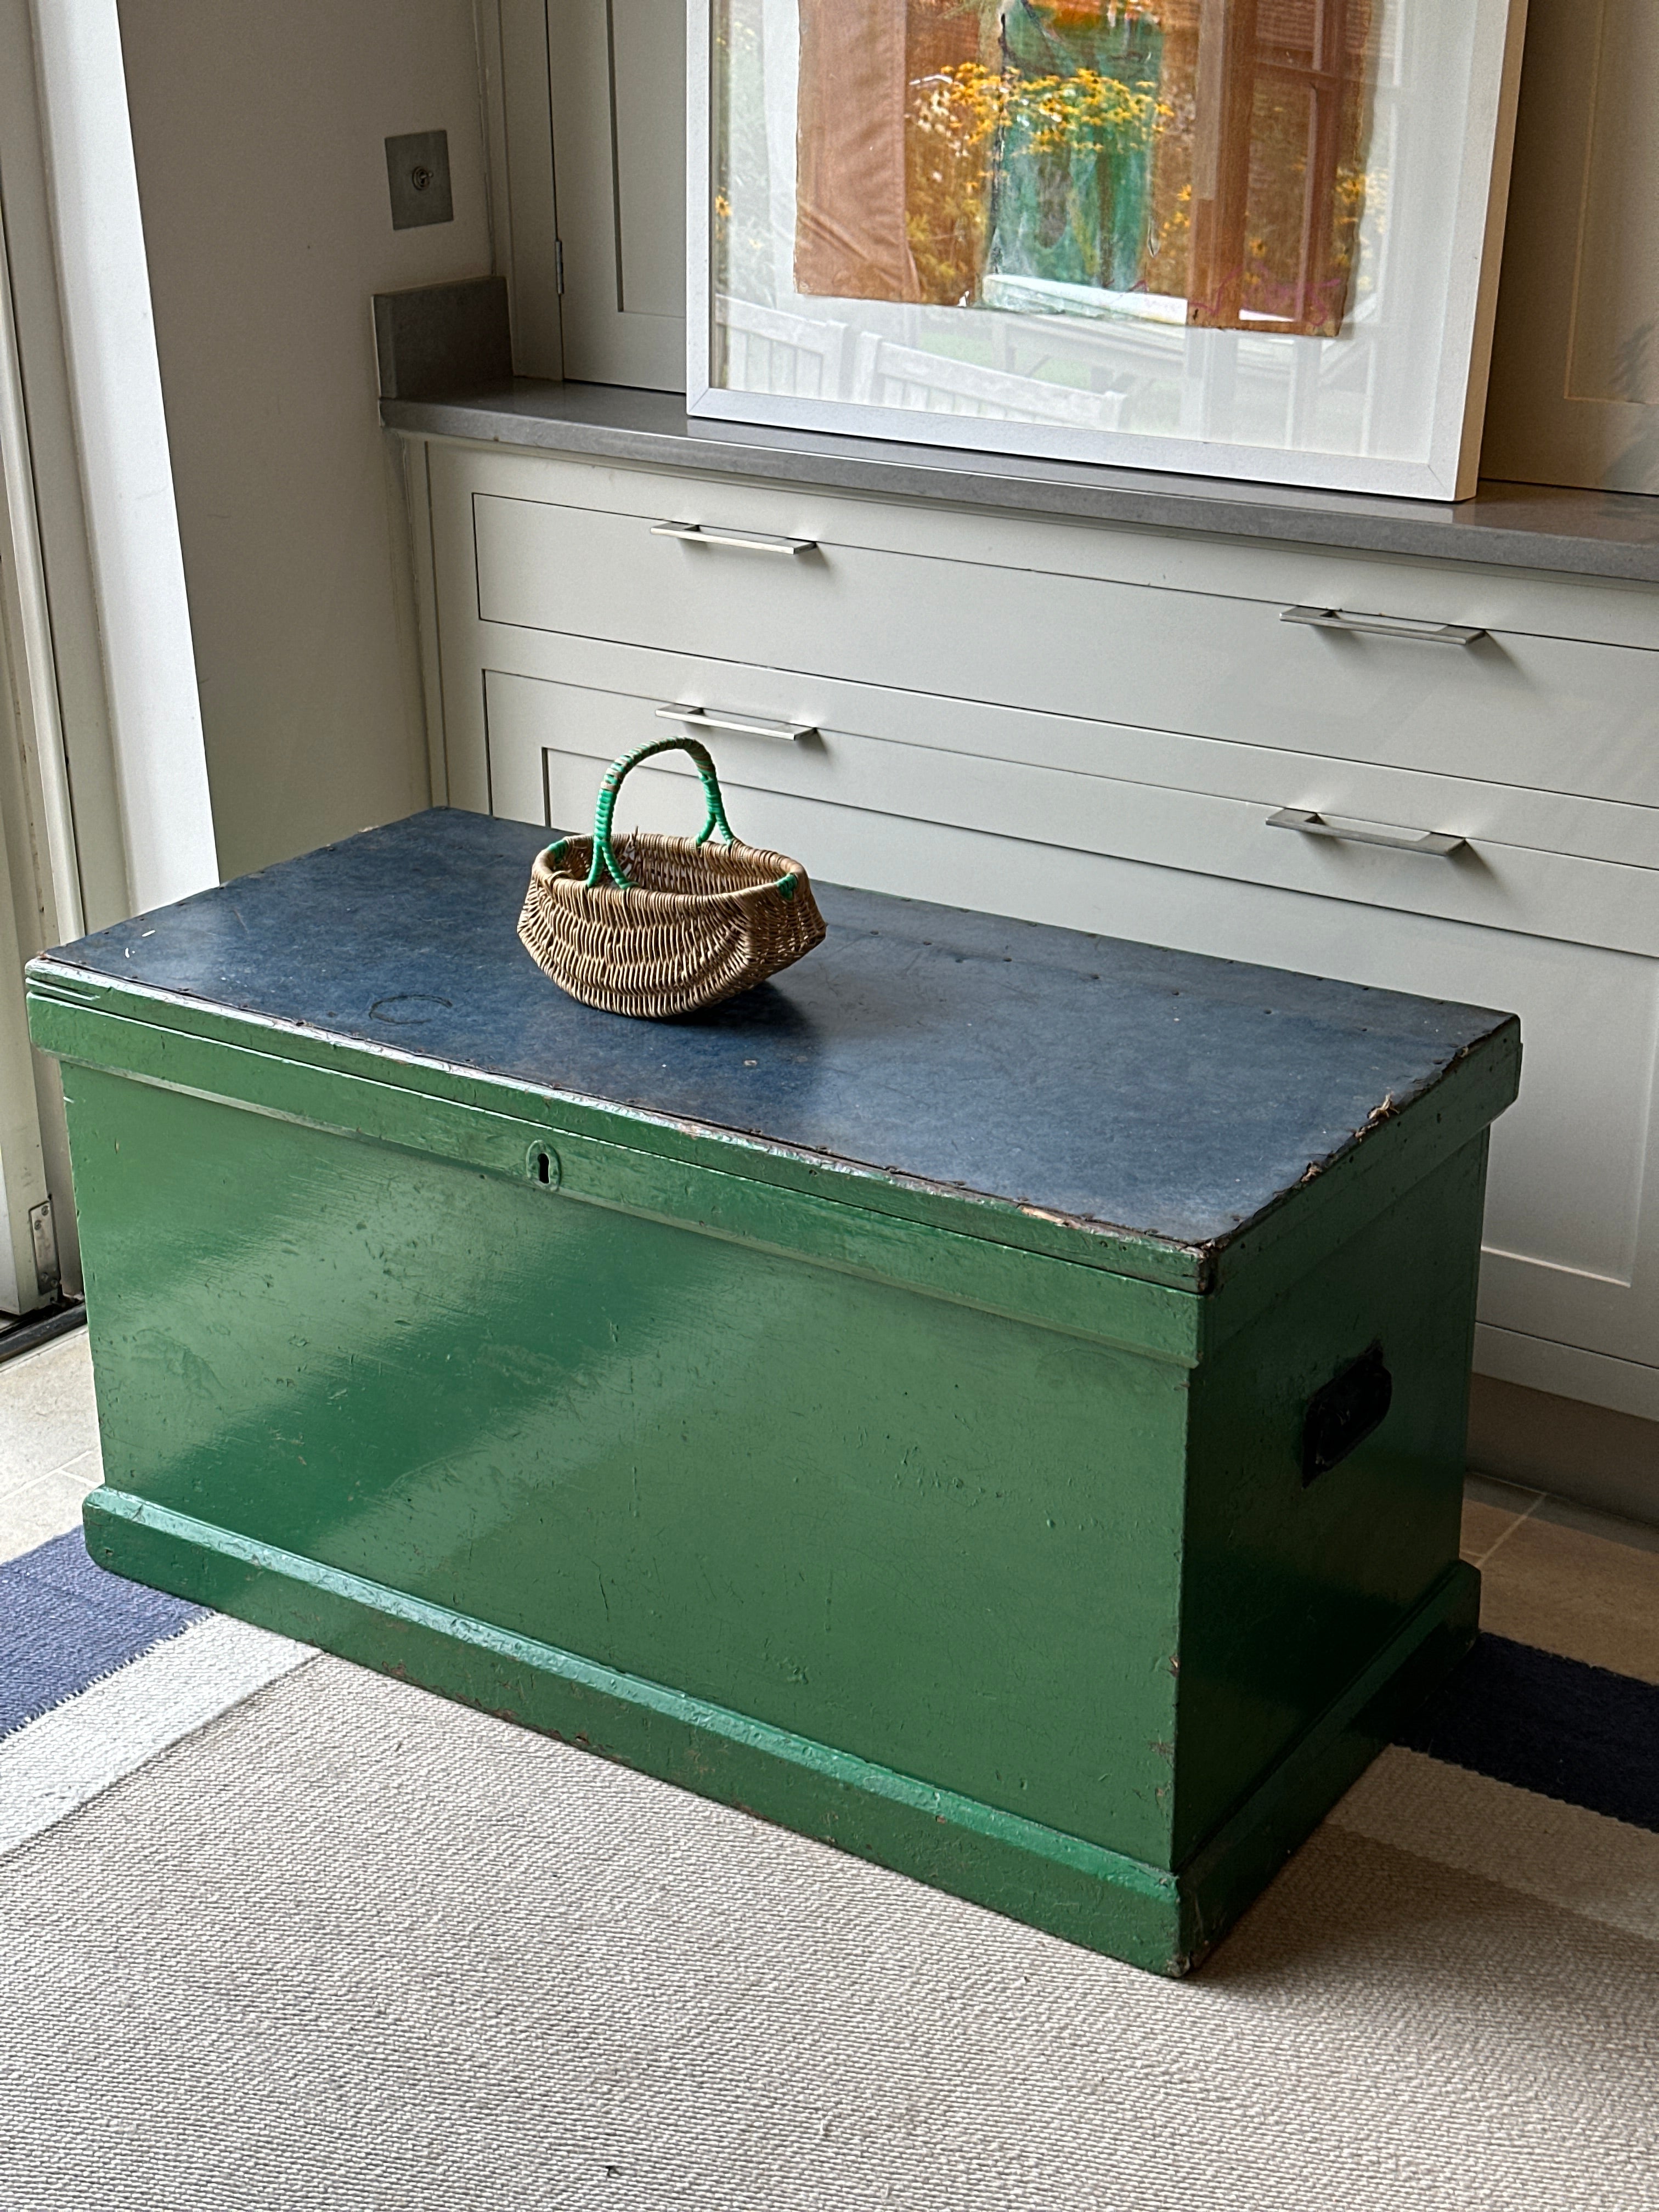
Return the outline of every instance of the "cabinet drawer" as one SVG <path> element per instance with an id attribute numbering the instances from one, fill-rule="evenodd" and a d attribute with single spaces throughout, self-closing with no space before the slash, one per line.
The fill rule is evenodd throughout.
<path id="1" fill-rule="evenodd" d="M 720 669 L 717 691 L 706 684 L 635 690 L 659 655 L 587 655 L 586 682 L 561 683 L 490 671 L 485 679 L 493 810 L 583 829 L 603 766 L 615 757 L 680 729 L 704 736 L 715 753 L 738 833 L 758 843 L 774 842 L 775 801 L 794 801 L 1036 842 L 1640 953 L 1659 952 L 1659 870 L 1547 850 L 1512 838 L 1536 795 L 1472 786 L 1449 798 L 1435 779 L 1243 747 L 1227 747 L 1230 790 L 1185 788 L 960 747 L 966 723 L 984 744 L 988 717 L 1013 744 L 1032 720 L 958 702 L 918 702 L 902 693 L 837 685 L 848 716 L 802 712 L 776 671 Z M 669 754 L 630 778 L 617 819 L 663 828 L 690 823 L 696 810 L 686 757 Z M 1648 823 L 1648 812 L 1555 799 L 1552 816 L 1582 809 Z M 1464 841 L 1450 853 L 1419 842 L 1449 836 Z M 806 727 L 801 738 L 762 735 L 770 717 L 780 732 Z M 1284 813 L 1318 817 L 1297 828 L 1273 819 Z M 711 720 L 671 720 L 677 706 Z"/>
<path id="2" fill-rule="evenodd" d="M 483 621 L 921 692 L 1626 804 L 1659 805 L 1659 652 L 1527 632 L 1487 631 L 1468 644 L 1285 621 L 1280 602 L 981 562 L 820 537 L 799 552 L 769 546 L 753 528 L 696 540 L 657 534 L 649 516 L 485 493 L 473 499 L 479 611 Z M 1423 628 L 1439 623 L 1440 611 L 1425 605 Z"/>
<path id="3" fill-rule="evenodd" d="M 823 732 L 864 733 L 941 753 L 1036 766 L 1250 802 L 1268 810 L 1297 805 L 1553 853 L 1659 872 L 1659 810 L 1509 785 L 920 693 L 891 691 L 828 677 L 523 629 L 483 634 L 495 650 L 489 667 L 590 690 L 810 726 Z M 486 780 L 481 773 L 468 802 L 488 806 Z"/>

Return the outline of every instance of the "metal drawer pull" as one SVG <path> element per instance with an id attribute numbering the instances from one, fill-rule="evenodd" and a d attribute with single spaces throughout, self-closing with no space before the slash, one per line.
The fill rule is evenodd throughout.
<path id="1" fill-rule="evenodd" d="M 1437 833 L 1401 834 L 1361 827 L 1336 827 L 1316 812 L 1285 808 L 1267 817 L 1267 826 L 1294 830 L 1304 835 L 1431 855 L 1448 855 L 1462 849 L 1468 841 L 1461 836 Z"/>
<path id="2" fill-rule="evenodd" d="M 665 705 L 656 708 L 656 717 L 694 731 L 716 731 L 745 734 L 777 741 L 794 742 L 818 735 L 817 726 L 737 716 L 699 708 Z"/>
<path id="3" fill-rule="evenodd" d="M 817 550 L 817 541 L 763 533 L 740 532 L 690 523 L 666 521 L 652 524 L 650 534 L 678 539 L 684 542 L 793 556 Z"/>
<path id="4" fill-rule="evenodd" d="M 1484 629 L 1446 623 L 1425 623 L 1379 616 L 1360 616 L 1336 609 L 1295 605 L 1281 611 L 1280 621 L 1333 629 L 1345 632 L 1370 634 L 1414 641 L 1468 646 L 1487 635 Z"/>

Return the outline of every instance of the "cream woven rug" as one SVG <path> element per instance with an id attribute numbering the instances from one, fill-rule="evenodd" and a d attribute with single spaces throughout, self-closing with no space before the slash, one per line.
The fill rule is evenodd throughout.
<path id="1" fill-rule="evenodd" d="M 1501 1634 L 1561 1652 L 1619 1725 L 1569 1788 L 1540 1765 L 1534 1789 L 1411 1750 L 1389 1752 L 1193 1981 L 1160 1982 L 547 1741 L 212 1615 L 161 1619 L 143 1595 L 76 1564 L 67 1527 L 89 1469 L 71 1350 L 0 1383 L 0 1672 L 11 1613 L 11 1719 L 0 1680 L 0 2212 L 1659 2212 L 1659 1821 L 1650 1808 L 1659 1677 L 1659 1557 L 1505 1503 L 1473 1505 L 1468 1526 Z M 68 1470 L 49 1498 L 33 1467 L 54 1449 Z M 7 1472 L 6 1393 L 26 1456 Z M 93 1605 L 101 1657 L 70 1612 Z M 19 1632 L 28 1605 L 58 1636 Z"/>
<path id="2" fill-rule="evenodd" d="M 1160 1982 L 422 1692 L 321 1658 L 300 1666 L 0 1863 L 0 2201 L 9 2212 L 413 2212 L 564 2207 L 714 2212 L 870 2206 L 1032 2212 L 1638 2212 L 1659 2199 L 1659 1837 L 1587 1814 L 1626 1853 L 1589 1860 L 1559 1832 L 1575 1810 L 1402 1751 L 1316 1836 L 1201 1974 L 1184 1985 Z M 1589 1897 L 1528 1895 L 1511 1877 L 1530 1869 L 1534 1889 L 1591 1882 Z"/>

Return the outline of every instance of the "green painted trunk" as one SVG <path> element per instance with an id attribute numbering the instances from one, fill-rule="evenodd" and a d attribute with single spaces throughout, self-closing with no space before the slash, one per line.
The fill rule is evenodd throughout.
<path id="1" fill-rule="evenodd" d="M 1463 1429 L 1488 1122 L 1516 1087 L 1515 1025 L 1498 1018 L 1436 1079 L 1214 1249 L 1096 1225 L 584 1091 L 410 1051 L 198 989 L 143 983 L 76 947 L 32 970 L 35 1039 L 64 1060 L 106 1470 L 86 1514 L 94 1556 L 126 1572 L 560 1735 L 1144 1966 L 1184 1972 L 1267 1879 L 1473 1634 L 1475 1580 L 1456 1560 Z M 1310 1402 L 1377 1344 L 1393 1382 L 1386 1419 L 1328 1472 L 1304 1482 Z M 649 1057 L 678 1049 L 679 1027 L 624 1024 Z"/>

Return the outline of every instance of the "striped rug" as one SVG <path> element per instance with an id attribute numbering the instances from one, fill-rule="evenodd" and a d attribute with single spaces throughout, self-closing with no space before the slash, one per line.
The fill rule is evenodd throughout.
<path id="1" fill-rule="evenodd" d="M 305 1647 L 105 1572 L 92 1563 L 77 1528 L 0 1565 L 0 1856 L 15 1849 L 137 1770 L 160 1753 L 314 1655 Z"/>
<path id="2" fill-rule="evenodd" d="M 285 2212 L 589 2207 L 734 2212 L 877 2206 L 983 2212 L 1641 2212 L 1659 2206 L 1659 1686 L 1618 1669 L 1493 1634 L 1349 1796 L 1197 1978 L 1167 1984 L 491 1719 L 101 1573 L 74 1529 L 0 1565 L 0 2204 L 9 2212 Z"/>

